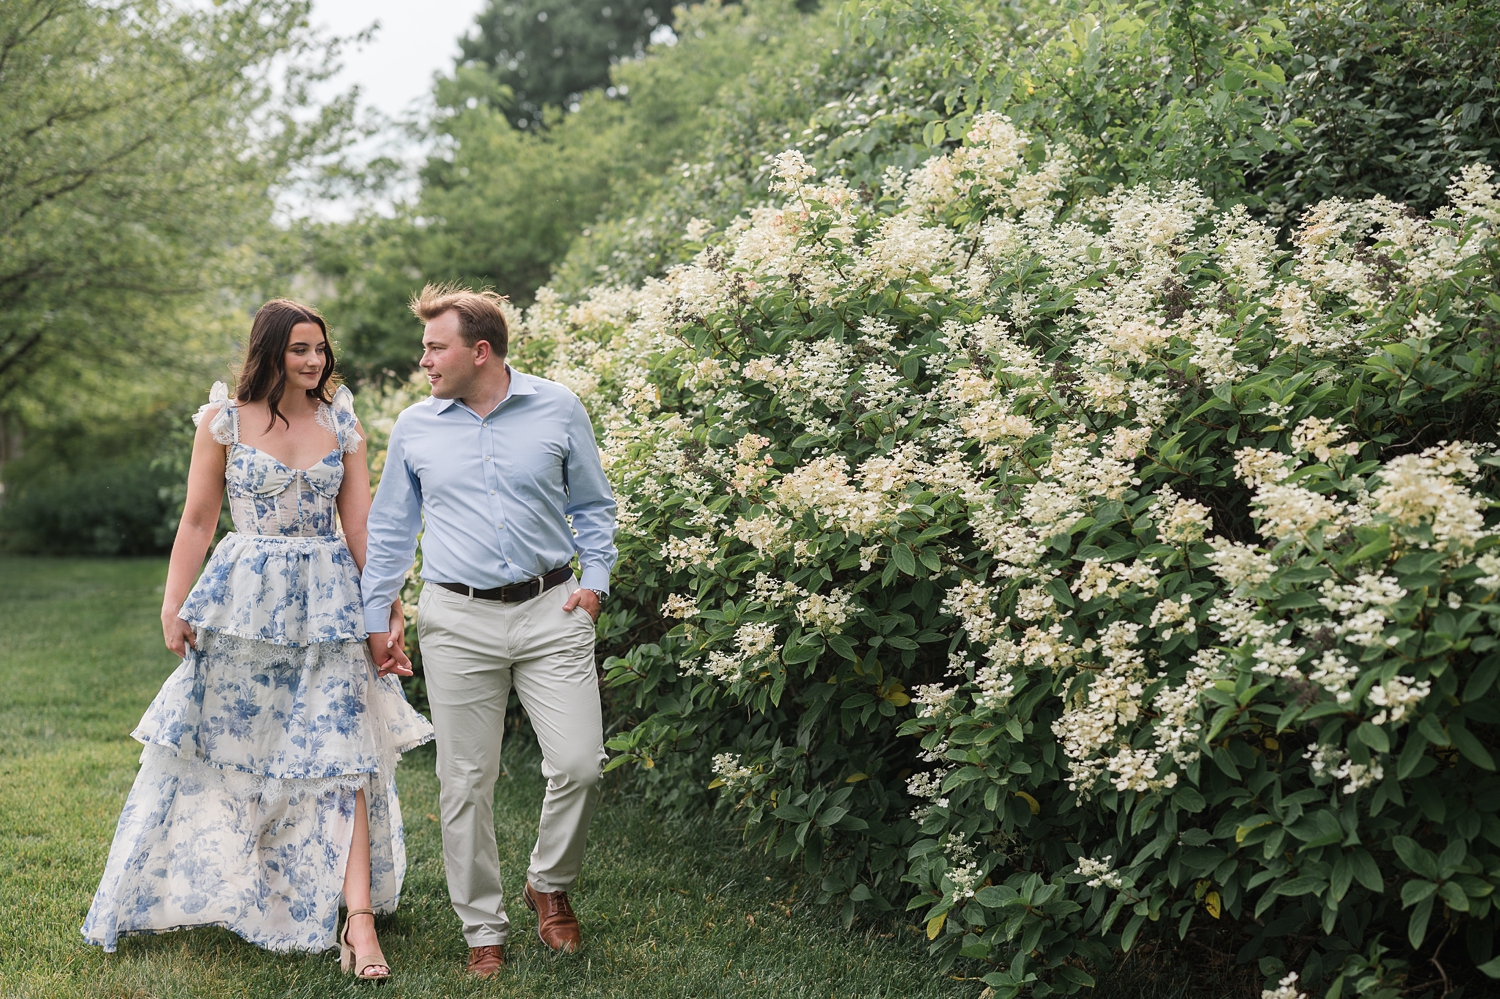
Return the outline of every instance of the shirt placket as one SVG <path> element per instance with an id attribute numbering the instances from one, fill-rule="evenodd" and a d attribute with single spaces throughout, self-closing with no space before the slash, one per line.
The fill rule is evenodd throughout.
<path id="1" fill-rule="evenodd" d="M 502 562 L 502 572 L 509 576 L 513 568 L 506 537 L 507 527 L 500 491 L 498 463 L 495 457 L 493 414 L 481 420 L 481 445 L 487 485 L 490 495 L 490 516 Z"/>

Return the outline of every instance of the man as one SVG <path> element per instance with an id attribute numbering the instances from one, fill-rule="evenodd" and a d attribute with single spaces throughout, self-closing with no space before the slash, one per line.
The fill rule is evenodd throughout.
<path id="1" fill-rule="evenodd" d="M 401 413 L 390 436 L 386 464 L 369 517 L 368 555 L 362 578 L 370 648 L 377 665 L 404 657 L 400 623 L 385 617 L 413 560 L 418 529 L 422 529 L 422 588 L 417 626 L 436 738 L 444 856 L 450 895 L 469 944 L 469 972 L 488 978 L 503 968 L 508 930 L 493 824 L 493 802 L 508 693 L 514 687 L 539 739 L 547 787 L 522 899 L 538 914 L 538 936 L 555 951 L 574 952 L 582 939 L 566 893 L 578 878 L 605 757 L 594 653 L 594 627 L 616 557 L 614 503 L 587 415 L 577 396 L 560 384 L 514 371 L 506 364 L 507 327 L 497 294 L 429 284 L 410 306 L 425 325 L 421 363 L 433 396 Z M 576 552 L 582 585 L 569 568 Z"/>

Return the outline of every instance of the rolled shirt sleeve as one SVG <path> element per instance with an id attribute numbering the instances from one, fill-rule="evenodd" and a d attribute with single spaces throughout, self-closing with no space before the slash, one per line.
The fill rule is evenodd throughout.
<path id="1" fill-rule="evenodd" d="M 567 427 L 569 455 L 565 472 L 568 491 L 567 513 L 572 522 L 580 569 L 580 586 L 608 593 L 611 572 L 618 557 L 614 541 L 616 503 L 603 469 L 591 422 L 581 402 L 576 400 Z"/>

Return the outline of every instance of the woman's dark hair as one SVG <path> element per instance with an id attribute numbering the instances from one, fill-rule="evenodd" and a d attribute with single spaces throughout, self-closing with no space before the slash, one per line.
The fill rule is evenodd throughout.
<path id="1" fill-rule="evenodd" d="M 285 355 L 293 327 L 302 323 L 312 323 L 319 327 L 325 339 L 327 363 L 316 388 L 307 391 L 308 397 L 324 403 L 331 403 L 335 360 L 324 318 L 312 307 L 287 299 L 279 298 L 265 302 L 254 316 L 245 360 L 237 379 L 236 400 L 242 404 L 266 399 L 270 416 L 268 431 L 277 418 L 289 423 L 278 407 L 286 386 Z"/>

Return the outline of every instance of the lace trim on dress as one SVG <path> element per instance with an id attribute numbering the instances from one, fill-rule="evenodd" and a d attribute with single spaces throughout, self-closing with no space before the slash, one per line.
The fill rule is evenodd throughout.
<path id="1" fill-rule="evenodd" d="M 318 797 L 330 791 L 356 792 L 365 789 L 372 774 L 361 773 L 319 778 L 276 778 L 217 766 L 200 759 L 184 758 L 170 748 L 155 743 L 143 746 L 140 762 L 179 779 L 193 779 L 210 784 L 223 795 L 237 800 L 258 799 L 263 808 L 270 809 L 293 796 L 303 801 L 307 795 Z"/>
<path id="2" fill-rule="evenodd" d="M 331 404 L 320 407 L 318 415 L 319 423 L 333 432 L 338 440 L 342 453 L 347 454 L 356 452 L 363 440 L 357 429 L 357 417 L 354 411 L 352 392 L 344 385 L 340 385 L 336 390 Z"/>
<path id="3" fill-rule="evenodd" d="M 212 436 L 219 444 L 228 445 L 238 443 L 239 431 L 236 407 L 230 402 L 226 383 L 217 380 L 211 388 L 209 399 L 193 416 L 195 426 L 201 425 L 202 421 L 212 413 L 213 418 L 209 425 Z"/>
<path id="4" fill-rule="evenodd" d="M 334 413 L 328 404 L 321 402 L 315 414 L 315 422 L 331 433 L 337 438 L 342 450 L 342 436 Z"/>

